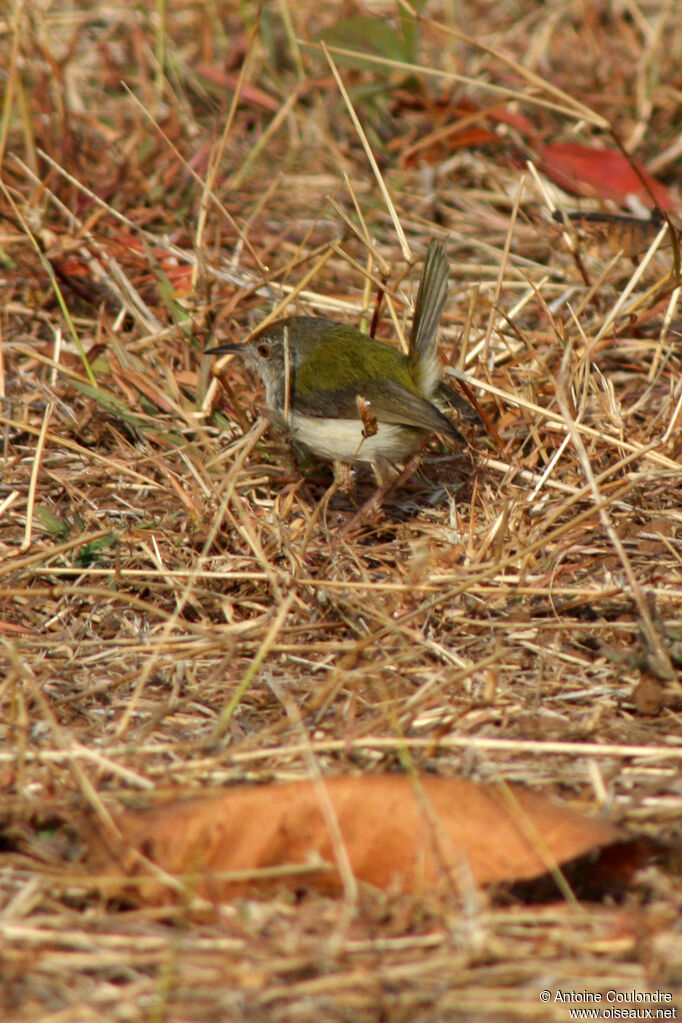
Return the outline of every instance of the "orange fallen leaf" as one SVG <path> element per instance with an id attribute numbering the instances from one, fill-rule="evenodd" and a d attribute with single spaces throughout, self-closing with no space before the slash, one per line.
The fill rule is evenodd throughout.
<path id="1" fill-rule="evenodd" d="M 514 129 L 523 137 L 533 137 L 535 133 L 532 123 L 524 116 L 507 108 L 501 103 L 483 109 L 467 98 L 460 98 L 455 102 L 451 99 L 435 99 L 429 96 L 423 97 L 408 96 L 406 100 L 402 94 L 398 92 L 393 114 L 399 114 L 404 107 L 422 110 L 433 127 L 419 131 L 419 137 L 411 142 L 397 136 L 387 144 L 388 151 L 400 151 L 400 166 L 408 167 L 423 159 L 431 163 L 442 161 L 450 153 L 459 148 L 473 148 L 492 143 L 498 145 L 503 141 L 491 125 L 502 124 Z"/>
<path id="2" fill-rule="evenodd" d="M 353 875 L 360 881 L 385 890 L 422 893 L 461 888 L 462 879 L 471 878 L 478 885 L 535 878 L 590 851 L 619 842 L 619 831 L 607 822 L 589 818 L 518 786 L 483 786 L 464 779 L 389 774 L 371 776 L 326 778 L 323 783 Z M 295 866 L 299 869 L 283 882 L 334 893 L 340 889 L 339 846 L 325 816 L 321 784 L 303 781 L 280 785 L 240 786 L 216 796 L 176 801 L 141 812 L 128 811 L 116 821 L 123 838 L 97 857 L 97 867 L 123 869 L 124 877 L 145 876 L 133 886 L 145 901 L 158 901 L 173 897 L 164 880 L 155 880 L 139 854 L 172 876 L 188 878 L 191 892 L 219 899 L 282 885 L 281 867 Z M 279 868 L 278 880 L 247 873 Z M 240 877 L 224 876 L 239 871 Z"/>
<path id="3" fill-rule="evenodd" d="M 35 635 L 35 630 L 17 623 L 0 620 L 0 633 L 31 636 Z"/>

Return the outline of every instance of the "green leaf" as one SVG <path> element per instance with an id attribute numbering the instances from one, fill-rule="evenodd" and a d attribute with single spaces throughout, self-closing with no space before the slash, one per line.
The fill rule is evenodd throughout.
<path id="1" fill-rule="evenodd" d="M 34 508 L 34 516 L 47 532 L 53 537 L 58 540 L 63 541 L 68 538 L 70 530 L 69 524 L 63 520 L 56 517 L 45 507 L 37 504 Z"/>
<path id="2" fill-rule="evenodd" d="M 102 551 L 115 545 L 118 541 L 117 535 L 113 533 L 109 533 L 85 545 L 80 549 L 74 561 L 74 565 L 80 568 L 86 568 L 98 560 L 98 554 Z"/>
<path id="3" fill-rule="evenodd" d="M 340 20 L 322 33 L 322 38 L 330 45 L 366 53 L 397 61 L 414 62 L 416 58 L 417 40 L 417 31 L 414 19 L 400 19 L 400 33 L 390 24 L 377 18 L 359 16 Z M 370 67 L 375 73 L 380 74 L 382 70 L 373 63 L 363 63 L 360 56 L 353 59 L 336 55 L 335 59 L 342 63 Z"/>
<path id="4" fill-rule="evenodd" d="M 149 422 L 131 412 L 129 406 L 116 395 L 102 387 L 94 388 L 80 380 L 73 380 L 72 385 L 75 389 L 96 402 L 110 413 L 118 417 L 127 424 L 141 431 L 151 428 Z"/>

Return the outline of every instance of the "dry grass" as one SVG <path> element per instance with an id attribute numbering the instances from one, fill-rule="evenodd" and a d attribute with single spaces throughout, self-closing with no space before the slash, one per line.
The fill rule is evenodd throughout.
<path id="1" fill-rule="evenodd" d="M 335 57 L 395 208 L 392 218 L 329 65 L 313 41 L 341 12 L 394 18 L 399 4 L 268 3 L 257 25 L 255 5 L 186 3 L 164 9 L 12 5 L 0 25 L 3 72 L 0 369 L 2 464 L 0 487 L 0 772 L 4 826 L 0 917 L 3 1020 L 59 1021 L 340 1020 L 567 1020 L 567 1005 L 540 1002 L 540 989 L 682 991 L 682 892 L 675 878 L 652 871 L 647 905 L 510 907 L 474 897 L 458 916 L 420 900 L 369 897 L 356 907 L 318 897 L 239 902 L 202 915 L 187 907 L 143 911 L 104 903 L 83 873 L 71 824 L 88 811 L 104 818 L 122 806 L 245 780 L 301 777 L 314 757 L 323 772 L 367 772 L 412 762 L 425 771 L 519 781 L 659 838 L 680 839 L 682 741 L 678 668 L 682 622 L 682 524 L 680 320 L 670 247 L 660 246 L 641 271 L 610 250 L 582 253 L 583 277 L 521 156 L 534 144 L 503 124 L 491 144 L 438 151 L 430 164 L 400 160 L 412 144 L 440 127 L 436 95 L 466 97 L 483 107 L 512 94 L 543 140 L 574 138 L 610 145 L 606 123 L 665 181 L 679 164 L 681 25 L 673 4 L 469 4 L 466 26 L 449 0 L 425 7 L 437 22 L 475 36 L 477 46 L 427 24 L 400 59 L 422 65 L 417 94 L 401 69 Z M 449 452 L 433 441 L 416 476 L 391 498 L 380 520 L 340 540 L 354 502 L 338 494 L 316 519 L 330 476 L 313 466 L 304 485 L 280 437 L 256 419 L 260 392 L 235 364 L 226 398 L 200 353 L 215 336 L 244 335 L 285 298 L 293 311 L 371 318 L 374 289 L 346 256 L 378 277 L 388 269 L 397 323 L 404 323 L 420 259 L 433 231 L 447 235 L 453 277 L 441 340 L 500 437 L 467 427 L 471 449 Z M 387 314 L 380 333 L 395 335 Z"/>

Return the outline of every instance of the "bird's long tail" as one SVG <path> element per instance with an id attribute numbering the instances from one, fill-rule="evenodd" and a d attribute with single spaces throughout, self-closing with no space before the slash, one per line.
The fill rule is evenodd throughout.
<path id="1" fill-rule="evenodd" d="M 441 378 L 442 372 L 437 346 L 437 332 L 446 299 L 449 274 L 449 266 L 443 242 L 434 238 L 429 245 L 419 286 L 409 345 L 409 356 L 411 372 L 421 393 L 426 395 L 434 392 Z"/>

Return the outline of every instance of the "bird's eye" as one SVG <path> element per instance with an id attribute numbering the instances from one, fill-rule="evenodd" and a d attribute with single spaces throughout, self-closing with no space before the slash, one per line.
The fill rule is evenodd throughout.
<path id="1" fill-rule="evenodd" d="M 260 356 L 265 359 L 269 358 L 271 351 L 270 345 L 265 342 L 260 342 L 257 347 L 257 351 Z"/>

